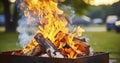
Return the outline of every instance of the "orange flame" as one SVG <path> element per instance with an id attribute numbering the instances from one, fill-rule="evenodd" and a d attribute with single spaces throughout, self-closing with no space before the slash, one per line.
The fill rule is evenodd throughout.
<path id="1" fill-rule="evenodd" d="M 79 27 L 73 30 L 73 32 L 69 33 L 68 30 L 69 29 L 65 26 L 69 23 L 68 22 L 64 15 L 62 10 L 58 9 L 57 4 L 58 3 L 53 0 L 26 0 L 26 5 L 27 3 L 28 8 L 30 11 L 31 12 L 40 19 L 40 25 L 37 27 L 39 28 L 37 32 L 37 33 L 41 33 L 44 37 L 44 38 L 48 38 L 61 52 L 62 53 L 68 57 L 69 58 L 76 58 L 77 56 L 76 52 L 77 53 L 80 54 L 84 54 L 82 50 L 83 48 L 80 49 L 79 47 L 83 46 L 81 45 L 82 46 L 76 45 L 80 43 L 78 43 L 73 41 L 75 35 L 76 36 L 81 36 L 84 31 L 84 30 Z M 68 45 L 72 48 L 63 48 L 65 44 L 70 44 Z M 22 50 L 25 51 L 26 54 L 27 50 L 25 49 Z M 33 41 L 31 42 L 35 42 L 37 41 Z M 35 43 L 36 45 L 38 44 L 36 43 Z M 32 50 L 32 47 L 31 48 Z M 65 53 L 67 54 L 64 54 Z"/>

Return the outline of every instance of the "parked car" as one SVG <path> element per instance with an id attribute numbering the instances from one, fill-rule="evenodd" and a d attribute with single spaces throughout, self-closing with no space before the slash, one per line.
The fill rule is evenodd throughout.
<path id="1" fill-rule="evenodd" d="M 115 30 L 116 32 L 120 32 L 120 23 L 119 25 L 120 21 L 119 19 L 118 21 L 118 17 L 114 15 L 115 16 L 108 16 L 106 22 L 106 27 L 107 31 Z"/>
<path id="2" fill-rule="evenodd" d="M 81 17 L 74 17 L 73 20 L 73 24 L 76 25 L 84 25 L 86 26 L 92 23 L 91 22 L 90 20 L 91 20 L 89 17 L 85 16 Z"/>
<path id="3" fill-rule="evenodd" d="M 104 21 L 100 18 L 96 18 L 92 20 L 93 24 L 102 24 L 103 22 Z"/>

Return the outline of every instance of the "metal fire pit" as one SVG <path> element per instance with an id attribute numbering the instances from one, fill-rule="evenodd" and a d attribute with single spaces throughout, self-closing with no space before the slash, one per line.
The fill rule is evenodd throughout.
<path id="1" fill-rule="evenodd" d="M 0 55 L 0 63 L 109 63 L 109 53 L 99 52 L 94 52 L 94 55 L 92 56 L 84 56 L 77 58 L 73 59 L 67 58 L 54 58 L 44 57 L 30 56 L 25 56 L 15 55 L 11 55 L 11 54 L 13 51 L 10 51 L 6 52 L 1 52 Z M 21 52 L 19 51 L 14 51 L 15 52 Z"/>

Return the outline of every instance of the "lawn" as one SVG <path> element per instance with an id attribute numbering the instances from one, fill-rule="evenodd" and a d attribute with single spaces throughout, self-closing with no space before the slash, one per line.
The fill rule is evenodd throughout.
<path id="1" fill-rule="evenodd" d="M 118 62 L 120 62 L 120 45 L 119 47 L 120 43 L 120 34 L 116 33 L 112 31 L 113 32 L 85 32 L 84 35 L 86 37 L 89 39 L 89 43 L 93 50 L 93 51 L 102 52 L 109 52 L 110 54 L 110 58 L 114 58 L 118 59 Z"/>
<path id="2" fill-rule="evenodd" d="M 18 43 L 18 33 L 8 33 L 0 32 L 0 53 L 1 51 L 5 51 L 14 50 L 21 49 L 19 45 L 17 45 Z"/>
<path id="3" fill-rule="evenodd" d="M 119 55 L 120 51 L 120 46 L 119 48 L 120 40 L 120 34 L 113 32 L 85 32 L 83 36 L 88 38 L 89 39 L 89 43 L 93 50 L 99 52 L 109 52 L 110 54 L 110 58 L 115 58 L 120 59 L 120 53 Z M 0 52 L 5 51 L 14 50 L 21 49 L 19 45 L 18 44 L 18 33 L 6 33 L 0 32 Z"/>
<path id="4" fill-rule="evenodd" d="M 120 34 L 119 34 L 112 32 L 87 32 L 83 34 L 85 35 L 83 36 L 86 36 L 89 40 L 91 47 L 96 51 L 100 51 L 107 52 L 118 53 L 116 52 L 120 53 L 120 49 L 119 45 L 120 39 Z"/>

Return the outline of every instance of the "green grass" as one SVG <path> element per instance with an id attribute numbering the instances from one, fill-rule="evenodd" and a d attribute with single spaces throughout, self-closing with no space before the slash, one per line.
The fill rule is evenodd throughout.
<path id="1" fill-rule="evenodd" d="M 93 50 L 93 51 L 100 52 L 109 52 L 110 54 L 110 58 L 114 58 L 118 59 L 118 62 L 120 62 L 120 34 L 116 33 L 112 31 L 113 32 L 85 32 L 84 35 L 85 36 L 88 38 L 89 38 L 89 43 Z"/>
<path id="2" fill-rule="evenodd" d="M 18 34 L 16 33 L 6 33 L 0 32 L 0 52 L 5 51 L 16 50 L 20 49 L 20 46 L 16 45 L 18 42 Z"/>

